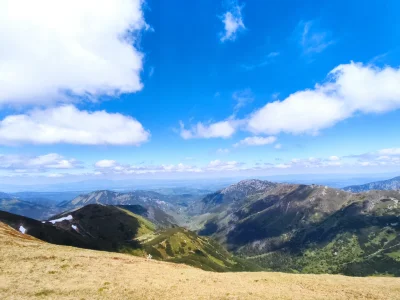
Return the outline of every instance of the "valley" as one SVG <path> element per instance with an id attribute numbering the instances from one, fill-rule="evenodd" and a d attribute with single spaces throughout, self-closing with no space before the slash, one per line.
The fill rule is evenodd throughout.
<path id="1" fill-rule="evenodd" d="M 355 276 L 400 276 L 400 192 L 393 190 L 375 190 L 359 193 L 331 188 L 327 186 L 280 183 L 252 179 L 242 181 L 212 193 L 201 194 L 205 191 L 181 190 L 163 189 L 166 194 L 154 191 L 117 192 L 102 190 L 80 195 L 70 200 L 64 200 L 55 205 L 59 212 L 44 222 L 20 218 L 15 215 L 0 213 L 0 219 L 17 230 L 22 224 L 29 234 L 47 242 L 90 249 L 120 252 L 144 257 L 150 254 L 154 259 L 188 264 L 205 270 L 220 271 L 278 271 L 291 273 L 340 274 Z M 52 224 L 52 220 L 63 220 Z"/>

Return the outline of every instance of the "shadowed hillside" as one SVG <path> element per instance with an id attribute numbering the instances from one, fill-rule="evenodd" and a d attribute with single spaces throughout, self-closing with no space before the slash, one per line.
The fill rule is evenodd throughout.
<path id="1" fill-rule="evenodd" d="M 206 270 L 221 271 L 250 271 L 261 269 L 248 262 L 242 261 L 233 256 L 217 243 L 209 238 L 199 236 L 195 233 L 186 229 L 177 227 L 169 228 L 158 226 L 145 217 L 148 213 L 147 209 L 138 205 L 134 206 L 123 206 L 119 207 L 94 204 L 90 204 L 79 209 L 58 215 L 45 222 L 41 222 L 20 216 L 0 211 L 0 221 L 6 223 L 15 229 L 47 242 L 84 248 L 127 253 L 138 256 L 145 257 L 150 254 L 155 259 L 189 264 Z M 160 213 L 164 218 L 166 214 Z"/>

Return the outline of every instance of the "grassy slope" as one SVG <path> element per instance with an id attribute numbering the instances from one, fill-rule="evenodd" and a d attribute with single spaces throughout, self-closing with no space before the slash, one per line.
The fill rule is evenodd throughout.
<path id="1" fill-rule="evenodd" d="M 61 245 L 67 245 L 90 249 L 127 253 L 138 256 L 144 257 L 150 254 L 155 259 L 189 264 L 206 270 L 221 271 L 247 271 L 260 270 L 260 268 L 235 258 L 220 245 L 208 238 L 199 237 L 196 233 L 178 227 L 163 229 L 159 229 L 154 224 L 144 217 L 132 212 L 132 207 L 128 210 L 120 207 L 97 205 L 91 204 L 77 210 L 58 215 L 54 219 L 71 215 L 73 220 L 59 222 L 54 225 L 48 222 L 44 223 L 0 211 L 0 219 L 17 230 L 21 224 L 28 229 L 27 233 L 45 241 Z M 72 225 L 77 227 L 79 232 L 73 230 Z M 133 211 L 141 212 L 140 207 Z"/>
<path id="2" fill-rule="evenodd" d="M 253 271 L 262 269 L 250 263 L 240 260 L 232 255 L 216 242 L 209 238 L 201 237 L 193 232 L 183 228 L 176 227 L 144 235 L 138 238 L 141 243 L 144 252 L 151 254 L 153 258 L 172 262 L 183 263 L 201 268 L 205 270 L 222 272 L 227 271 Z"/>
<path id="3" fill-rule="evenodd" d="M 257 255 L 249 249 L 247 254 L 251 256 L 253 262 L 274 270 L 289 271 L 295 271 L 307 273 L 341 273 L 354 276 L 385 275 L 400 276 L 400 206 L 395 200 L 383 199 L 375 203 L 372 209 L 366 211 L 367 202 L 361 200 L 351 203 L 313 227 L 299 232 L 287 243 L 286 248 L 282 248 L 264 255 Z"/>
<path id="4" fill-rule="evenodd" d="M 133 206 L 113 206 L 89 205 L 71 213 L 82 228 L 96 238 L 102 246 L 100 249 L 125 253 L 144 257 L 151 254 L 154 259 L 184 263 L 207 270 L 218 271 L 228 271 L 232 270 L 243 271 L 261 270 L 250 263 L 243 262 L 235 258 L 221 246 L 210 239 L 200 237 L 195 233 L 179 227 L 163 229 L 157 229 L 157 226 L 144 217 L 133 212 L 142 213 L 138 206 L 133 209 Z M 62 216 L 69 214 L 65 212 Z M 112 247 L 106 243 L 111 243 Z"/>
<path id="5" fill-rule="evenodd" d="M 302 275 L 260 272 L 248 273 L 220 273 L 208 272 L 182 265 L 143 259 L 129 255 L 97 251 L 54 245 L 39 241 L 27 235 L 23 235 L 0 222 L 0 299 L 157 299 L 394 299 L 400 299 L 400 278 L 356 278 L 334 275 Z"/>

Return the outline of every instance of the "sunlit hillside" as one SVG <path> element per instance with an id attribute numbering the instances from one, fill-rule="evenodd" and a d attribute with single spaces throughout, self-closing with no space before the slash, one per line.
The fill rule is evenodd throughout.
<path id="1" fill-rule="evenodd" d="M 245 273 L 220 273 L 208 272 L 184 265 L 157 261 L 128 255 L 82 249 L 48 244 L 16 231 L 0 222 L 0 299 L 29 299 L 33 298 L 46 299 L 251 299 L 400 299 L 400 278 L 376 277 L 361 278 L 332 275 L 299 275 L 263 272 Z"/>

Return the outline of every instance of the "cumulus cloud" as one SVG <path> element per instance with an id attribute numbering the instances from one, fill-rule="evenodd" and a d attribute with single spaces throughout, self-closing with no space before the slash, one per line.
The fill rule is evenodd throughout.
<path id="1" fill-rule="evenodd" d="M 266 137 L 254 136 L 252 137 L 247 137 L 244 139 L 233 145 L 234 147 L 247 146 L 260 146 L 269 144 L 273 144 L 277 139 L 276 137 L 272 136 Z"/>
<path id="2" fill-rule="evenodd" d="M 43 171 L 55 169 L 69 169 L 80 168 L 82 167 L 82 163 L 75 159 L 71 158 L 68 159 L 61 155 L 56 153 L 51 153 L 46 155 L 34 156 L 8 155 L 0 155 L 0 169 L 10 170 L 15 172 L 36 171 Z"/>
<path id="3" fill-rule="evenodd" d="M 183 122 L 180 122 L 180 134 L 183 139 L 204 138 L 229 138 L 234 134 L 236 130 L 236 126 L 234 122 L 229 120 L 208 124 L 206 125 L 200 122 L 188 129 L 185 129 L 185 126 Z"/>
<path id="4" fill-rule="evenodd" d="M 236 2 L 232 6 L 230 10 L 223 14 L 222 21 L 224 25 L 224 32 L 222 33 L 220 38 L 221 42 L 231 41 L 235 40 L 237 36 L 237 32 L 238 32 L 245 29 L 245 26 L 243 22 L 242 12 L 243 6 L 239 6 Z"/>
<path id="5" fill-rule="evenodd" d="M 69 95 L 91 97 L 135 92 L 142 89 L 141 76 L 143 55 L 135 45 L 140 32 L 148 27 L 143 17 L 142 0 L 77 0 L 63 1 L 41 0 L 34 1 L 26 0 L 2 0 L 0 4 L 0 103 L 23 104 L 46 104 L 61 101 L 73 101 Z"/>
<path id="6" fill-rule="evenodd" d="M 115 145 L 138 145 L 147 141 L 150 135 L 139 122 L 131 117 L 116 113 L 108 113 L 105 111 L 99 111 L 91 112 L 83 110 L 79 110 L 75 107 L 71 105 L 67 105 L 59 107 L 44 109 L 39 109 L 33 110 L 25 114 L 13 115 L 9 115 L 0 121 L 0 144 L 24 144 L 28 143 L 37 144 L 48 144 L 63 143 L 93 145 L 100 145 L 104 144 Z"/>
<path id="7" fill-rule="evenodd" d="M 100 168 L 109 168 L 113 167 L 117 165 L 117 162 L 115 160 L 111 160 L 103 159 L 105 160 L 101 160 L 95 163 L 95 167 Z"/>
<path id="8" fill-rule="evenodd" d="M 348 64 L 340 65 L 329 72 L 327 80 L 324 84 L 318 84 L 312 89 L 295 92 L 282 101 L 275 101 L 266 105 L 252 114 L 248 119 L 247 129 L 253 133 L 276 134 L 283 132 L 295 134 L 308 133 L 315 134 L 322 129 L 330 127 L 343 120 L 351 117 L 356 113 L 382 113 L 400 108 L 400 69 L 387 66 L 382 68 L 352 62 Z"/>
<path id="9" fill-rule="evenodd" d="M 308 22 L 301 21 L 298 25 L 297 30 L 300 36 L 300 45 L 303 49 L 304 54 L 320 53 L 330 45 L 334 44 L 334 41 L 330 37 L 331 33 L 327 31 L 319 30 L 315 21 L 306 21 Z"/>

